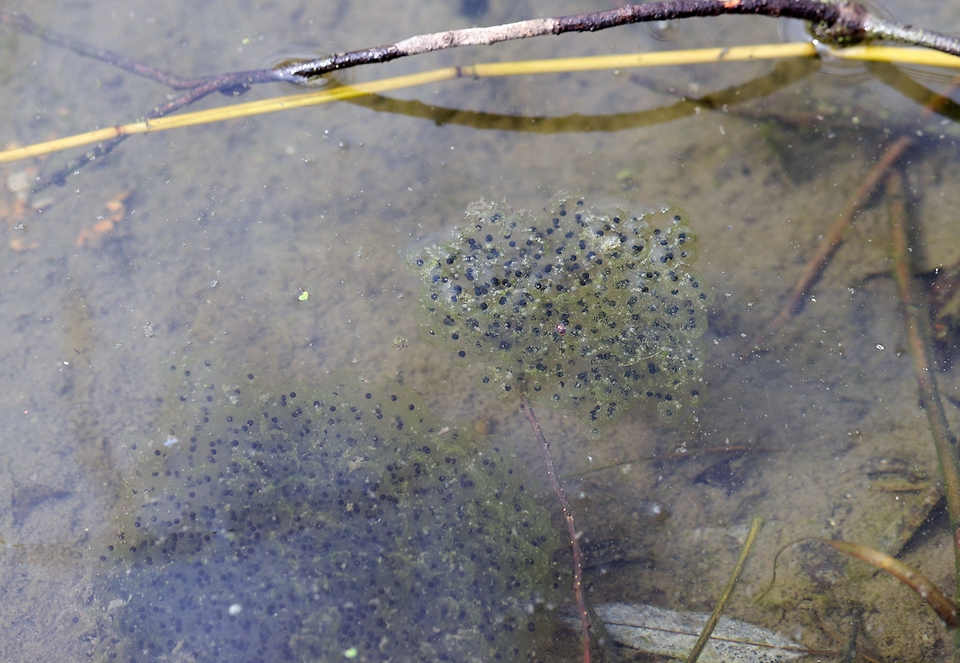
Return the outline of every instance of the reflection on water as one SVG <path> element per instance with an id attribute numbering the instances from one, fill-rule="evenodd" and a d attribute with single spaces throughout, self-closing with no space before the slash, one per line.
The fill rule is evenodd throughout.
<path id="1" fill-rule="evenodd" d="M 579 191 L 600 208 L 684 207 L 698 241 L 698 268 L 717 296 L 708 318 L 704 374 L 711 398 L 698 412 L 700 431 L 693 439 L 634 409 L 591 440 L 588 427 L 562 410 L 542 410 L 542 422 L 583 530 L 590 601 L 647 603 L 675 610 L 710 610 L 735 558 L 751 515 L 760 514 L 768 523 L 727 613 L 818 648 L 842 649 L 852 614 L 863 608 L 862 641 L 881 658 L 913 660 L 935 659 L 945 648 L 945 632 L 924 606 L 909 604 L 907 590 L 813 546 L 786 552 L 778 586 L 755 605 L 779 545 L 813 534 L 873 545 L 925 500 L 937 470 L 906 356 L 896 293 L 888 277 L 886 210 L 880 198 L 864 209 L 795 322 L 746 365 L 735 360 L 742 343 L 773 315 L 807 258 L 890 137 L 907 128 L 924 131 L 904 168 L 913 192 L 916 269 L 927 273 L 957 263 L 957 169 L 952 120 L 912 126 L 917 107 L 874 76 L 851 87 L 792 69 L 779 92 L 739 105 L 751 80 L 774 71 L 772 64 L 752 63 L 645 71 L 643 85 L 620 72 L 456 82 L 400 94 L 430 105 L 471 111 L 462 124 L 356 105 L 339 105 L 130 140 L 115 154 L 50 191 L 40 210 L 17 204 L 13 191 L 3 202 L 8 234 L 2 261 L 0 411 L 4 425 L 0 492 L 11 497 L 2 519 L 4 617 L 0 651 L 17 660 L 73 660 L 116 653 L 117 624 L 172 656 L 211 641 L 171 615 L 162 635 L 140 631 L 139 609 L 159 616 L 188 596 L 182 582 L 164 606 L 125 596 L 116 569 L 135 569 L 123 582 L 166 583 L 162 568 L 205 586 L 183 605 L 204 620 L 199 596 L 231 618 L 255 619 L 254 581 L 242 583 L 240 600 L 204 592 L 227 576 L 228 552 L 243 547 L 225 534 L 208 567 L 175 569 L 171 534 L 151 554 L 116 551 L 118 536 L 158 526 L 162 505 L 130 504 L 131 490 L 168 485 L 188 517 L 189 438 L 176 434 L 162 465 L 144 464 L 139 453 L 167 440 L 171 365 L 184 367 L 183 355 L 215 357 L 223 373 L 203 383 L 227 384 L 233 365 L 253 365 L 265 385 L 299 393 L 329 393 L 331 370 L 345 368 L 370 383 L 404 383 L 443 418 L 489 421 L 475 449 L 520 455 L 515 467 L 543 482 L 533 443 L 512 405 L 475 386 L 487 361 L 455 364 L 419 336 L 419 278 L 404 267 L 404 256 L 449 235 L 469 203 L 482 198 L 537 210 L 558 191 Z M 334 41 L 350 49 L 471 23 L 456 3 L 383 3 L 375 14 L 348 3 L 276 4 L 239 12 L 213 1 L 183 9 L 132 3 L 116 14 L 101 7 L 35 2 L 24 8 L 44 25 L 188 75 L 251 67 L 286 43 Z M 0 136 L 23 144 L 133 119 L 164 100 L 167 90 L 6 30 L 0 32 L 0 84 L 10 103 L 0 108 Z M 689 22 L 675 41 L 657 42 L 641 27 L 442 55 L 356 72 L 357 79 L 467 62 L 776 41 L 776 22 L 744 20 Z M 945 588 L 953 582 L 949 540 L 934 520 L 905 548 L 904 557 Z M 543 133 L 484 128 L 485 116 L 611 118 L 601 129 Z M 577 3 L 489 4 L 483 22 L 584 10 Z M 77 247 L 75 238 L 106 216 L 104 205 L 126 191 L 126 215 L 96 241 Z M 949 24 L 950 3 L 920 3 L 913 23 Z M 195 437 L 228 445 L 227 422 L 210 420 Z M 62 156 L 41 163 L 11 165 L 3 177 L 60 167 Z M 545 660 L 577 660 L 575 641 L 558 641 Z M 957 397 L 956 369 L 939 374 L 947 400 Z M 257 555 L 287 553 L 277 534 Z M 325 648 L 313 632 L 286 645 Z M 306 583 L 296 588 L 290 604 L 314 601 Z M 223 531 L 222 511 L 205 517 L 210 534 Z M 262 476 L 245 454 L 248 480 Z M 654 120 L 656 108 L 683 108 Z M 195 535 L 189 555 L 205 555 Z M 527 510 L 557 508 L 547 499 Z"/>

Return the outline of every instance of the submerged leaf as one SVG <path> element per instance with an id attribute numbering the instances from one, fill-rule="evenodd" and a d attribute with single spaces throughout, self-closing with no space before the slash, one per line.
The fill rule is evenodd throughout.
<path id="1" fill-rule="evenodd" d="M 684 660 L 692 649 L 704 625 L 709 617 L 708 613 L 680 612 L 642 604 L 611 603 L 595 606 L 596 613 L 603 622 L 610 637 L 619 644 L 642 652 Z M 811 652 L 789 639 L 772 631 L 738 620 L 722 617 L 714 630 L 709 642 L 698 659 L 700 663 L 779 663 L 796 659 Z M 573 616 L 565 619 L 571 627 L 579 623 Z"/>

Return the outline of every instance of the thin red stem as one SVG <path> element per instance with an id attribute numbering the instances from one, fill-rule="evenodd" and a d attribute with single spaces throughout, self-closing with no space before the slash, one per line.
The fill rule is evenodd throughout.
<path id="1" fill-rule="evenodd" d="M 590 623 L 582 586 L 582 555 L 578 541 L 578 537 L 573 514 L 559 481 L 549 449 L 549 445 L 542 432 L 529 400 L 525 398 L 520 402 L 520 410 L 526 417 L 538 441 L 546 467 L 551 484 L 560 501 L 567 528 L 574 559 L 574 582 L 573 587 L 580 619 L 583 650 L 583 663 L 590 663 Z"/>

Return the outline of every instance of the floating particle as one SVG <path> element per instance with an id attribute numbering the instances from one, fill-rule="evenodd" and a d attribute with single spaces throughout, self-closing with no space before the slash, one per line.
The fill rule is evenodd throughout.
<path id="1" fill-rule="evenodd" d="M 176 372 L 184 378 L 138 476 L 127 480 L 131 503 L 100 560 L 99 591 L 113 621 L 113 635 L 104 640 L 105 654 L 126 661 L 184 660 L 236 662 L 278 660 L 449 661 L 538 660 L 551 635 L 548 605 L 557 605 L 570 584 L 551 557 L 559 545 L 547 511 L 534 500 L 530 482 L 516 460 L 481 437 L 435 420 L 417 397 L 398 387 L 375 389 L 352 377 L 333 378 L 325 387 L 266 389 L 252 371 L 221 387 L 209 369 Z M 171 436 L 182 441 L 170 448 L 162 443 Z"/>
<path id="2" fill-rule="evenodd" d="M 694 239 L 682 212 L 668 207 L 630 216 L 620 210 L 601 212 L 589 210 L 579 198 L 559 198 L 541 218 L 483 203 L 472 205 L 452 241 L 414 253 L 409 262 L 424 280 L 425 333 L 452 348 L 451 359 L 481 366 L 481 380 L 504 394 L 518 392 L 583 414 L 592 421 L 613 420 L 639 400 L 653 405 L 662 418 L 670 419 L 699 403 L 702 390 L 703 349 L 699 339 L 705 329 L 709 295 L 701 277 L 690 268 L 695 260 Z"/>

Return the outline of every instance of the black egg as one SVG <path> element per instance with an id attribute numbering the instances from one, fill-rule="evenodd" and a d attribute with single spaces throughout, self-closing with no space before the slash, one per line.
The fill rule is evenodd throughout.
<path id="1" fill-rule="evenodd" d="M 245 377 L 177 391 L 164 421 L 146 448 L 141 472 L 125 482 L 129 505 L 108 545 L 96 552 L 98 596 L 114 633 L 102 641 L 105 655 L 128 661 L 185 660 L 233 662 L 347 660 L 344 655 L 355 650 L 357 661 L 538 660 L 551 637 L 546 604 L 557 605 L 569 583 L 556 581 L 565 572 L 551 561 L 559 543 L 548 513 L 522 487 L 531 480 L 513 458 L 484 439 L 434 419 L 417 397 L 396 386 L 381 391 L 345 375 L 323 386 L 269 389 Z"/>
<path id="2" fill-rule="evenodd" d="M 446 340 L 453 349 L 452 361 L 479 360 L 484 363 L 484 384 L 499 384 L 501 394 L 546 395 L 548 403 L 580 413 L 591 421 L 613 420 L 638 401 L 648 402 L 663 418 L 670 419 L 698 404 L 702 386 L 703 349 L 700 337 L 705 329 L 709 298 L 700 276 L 691 269 L 695 258 L 695 240 L 681 212 L 665 207 L 630 216 L 619 209 L 596 213 L 576 198 L 560 198 L 540 217 L 487 204 L 473 205 L 452 242 L 420 251 L 411 266 L 423 276 L 427 334 Z M 468 235 L 485 235 L 484 251 L 478 252 Z"/>

